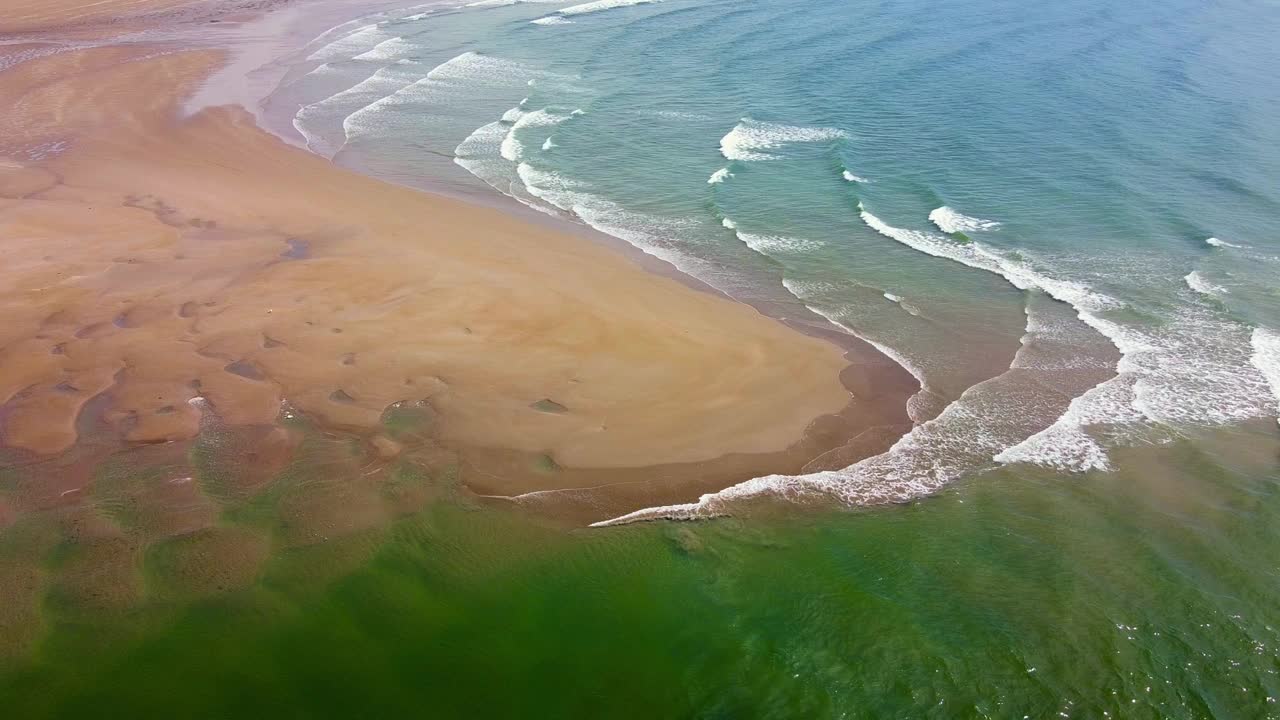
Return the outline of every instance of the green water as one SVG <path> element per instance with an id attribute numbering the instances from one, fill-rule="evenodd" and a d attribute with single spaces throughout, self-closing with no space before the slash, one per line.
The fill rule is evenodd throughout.
<path id="1" fill-rule="evenodd" d="M 214 521 L 196 532 L 175 534 L 173 508 L 159 513 L 121 501 L 119 487 L 151 487 L 164 465 L 126 452 L 102 464 L 91 512 L 119 532 L 70 532 L 67 509 L 28 514 L 0 532 L 0 568 L 37 557 L 30 594 L 7 585 L 6 623 L 23 596 L 36 603 L 38 623 L 20 651 L 6 653 L 0 683 L 5 717 L 699 717 L 1167 717 L 1261 718 L 1275 715 L 1280 694 L 1277 446 L 1267 427 L 1244 442 L 1205 438 L 1123 451 L 1119 472 L 1071 477 L 1002 470 L 971 478 L 916 504 L 849 512 L 763 508 L 748 516 L 692 523 L 653 523 L 601 530 L 569 529 L 527 513 L 477 503 L 458 491 L 452 470 L 404 460 L 376 481 L 363 501 L 341 463 L 360 460 L 349 441 L 309 433 L 294 462 L 250 491 L 228 491 L 226 438 L 207 438 L 190 450 L 198 487 L 215 508 Z M 342 487 L 341 515 L 357 515 L 370 496 L 387 512 L 370 523 L 341 526 L 298 498 L 326 497 Z M 135 587 L 124 599 L 82 589 Z M 22 479 L 10 473 L 1 487 L 20 493 Z M 212 533 L 230 541 L 199 548 Z"/>

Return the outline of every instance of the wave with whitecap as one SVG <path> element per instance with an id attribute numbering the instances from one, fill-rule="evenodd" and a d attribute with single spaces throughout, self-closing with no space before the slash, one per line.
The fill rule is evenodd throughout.
<path id="1" fill-rule="evenodd" d="M 665 0 L 596 0 L 591 2 L 574 5 L 560 9 L 554 13 L 531 21 L 533 24 L 547 25 L 564 24 L 570 22 L 569 17 L 596 13 L 617 8 L 662 2 Z"/>
<path id="2" fill-rule="evenodd" d="M 726 159 L 741 161 L 757 161 L 776 160 L 783 157 L 776 152 L 789 144 L 829 142 L 849 138 L 848 133 L 837 128 L 797 126 L 758 121 L 745 117 L 720 140 L 721 153 Z"/>
<path id="3" fill-rule="evenodd" d="M 980 232 L 994 230 L 1000 227 L 999 222 L 982 219 L 965 215 L 946 205 L 932 210 L 929 215 L 929 220 L 942 231 L 949 234 L 956 233 Z"/>
<path id="4" fill-rule="evenodd" d="M 1189 273 L 1184 277 L 1184 281 L 1188 288 L 1197 293 L 1208 296 L 1218 296 L 1230 293 L 1227 289 L 1209 281 L 1200 271 L 1196 270 Z"/>

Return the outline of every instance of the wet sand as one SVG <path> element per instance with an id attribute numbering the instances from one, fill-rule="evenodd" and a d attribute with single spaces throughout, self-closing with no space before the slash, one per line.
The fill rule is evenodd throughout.
<path id="1" fill-rule="evenodd" d="M 256 428 L 259 438 L 277 437 L 281 419 L 300 414 L 330 432 L 357 439 L 372 464 L 418 449 L 387 432 L 388 411 L 411 406 L 430 416 L 430 445 L 455 454 L 464 488 L 482 497 L 512 498 L 577 522 L 684 499 L 763 474 L 842 466 L 881 449 L 907 429 L 904 401 L 917 388 L 911 376 L 864 343 L 815 327 L 806 335 L 744 306 L 638 266 L 634 259 L 584 237 L 487 208 L 391 185 L 334 166 L 263 131 L 245 109 L 226 105 L 183 116 L 184 104 L 228 58 L 222 51 L 137 42 L 30 56 L 0 72 L 0 96 L 15 99 L 0 121 L 0 313 L 0 439 L 24 464 L 74 456 L 88 426 L 123 446 L 187 443 L 209 428 Z M 212 24 L 210 3 L 120 0 L 77 11 L 82 2 L 24 3 L 0 25 L 10 55 L 44 47 L 45 33 L 101 34 L 175 22 Z M 66 473 L 56 503 L 76 504 L 94 473 Z M 221 9 L 238 13 L 276 3 L 229 2 Z M 21 496 L 0 509 L 15 516 L 33 508 Z"/>

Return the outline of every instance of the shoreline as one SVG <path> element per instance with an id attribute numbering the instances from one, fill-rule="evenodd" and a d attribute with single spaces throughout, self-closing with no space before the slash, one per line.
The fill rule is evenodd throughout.
<path id="1" fill-rule="evenodd" d="M 125 297 L 113 321 L 81 307 L 84 287 L 53 313 L 68 341 L 36 318 L 19 348 L 74 356 L 76 379 L 59 381 L 11 350 L 4 419 L 5 442 L 45 455 L 62 453 L 77 442 L 81 411 L 92 399 L 107 398 L 104 417 L 127 442 L 181 442 L 199 432 L 210 413 L 229 426 L 273 426 L 282 400 L 326 425 L 367 438 L 375 455 L 395 457 L 402 451 L 377 430 L 386 409 L 407 401 L 425 402 L 442 421 L 436 440 L 461 457 L 461 484 L 480 497 L 531 498 L 549 514 L 581 523 L 698 495 L 762 475 L 841 467 L 882 450 L 910 427 L 904 400 L 917 389 L 911 374 L 862 340 L 798 313 L 779 316 L 730 299 L 655 257 L 578 223 L 528 215 L 368 179 L 285 142 L 244 110 L 208 109 L 168 117 L 174 104 L 187 110 L 219 74 L 242 71 L 244 64 L 199 50 L 145 57 L 135 49 L 110 45 L 21 63 L 0 75 L 0 88 L 26 71 L 44 71 L 74 90 L 78 73 L 137 84 L 158 70 L 175 89 L 139 88 L 126 99 L 54 93 L 59 119 L 86 115 L 59 154 L 9 163 L 0 211 L 55 240 L 69 223 L 91 237 L 100 228 L 111 185 L 138 190 L 125 196 L 124 209 L 149 213 L 162 225 L 139 257 L 102 271 L 96 291 L 111 295 L 124 275 L 146 285 L 154 298 Z M 231 273 L 215 300 L 188 299 L 161 276 L 177 271 L 177 263 L 155 256 L 162 247 L 184 246 L 192 256 L 210 242 L 237 245 L 246 255 L 237 263 L 210 256 L 194 271 Z M 288 301 L 279 286 L 312 287 L 316 283 L 355 304 L 324 297 L 333 312 L 365 325 L 333 328 L 323 340 L 311 333 L 313 309 L 302 307 L 263 319 Z M 411 212 L 447 235 L 497 234 L 500 241 L 479 250 L 447 237 L 433 250 L 403 239 L 413 223 L 368 217 L 367 213 Z M 315 185 L 266 202 L 224 185 L 231 177 L 257 188 Z M 450 290 L 428 303 L 406 298 L 443 277 Z M 356 280 L 362 274 L 403 289 L 385 298 Z M 406 327 L 444 331 L 448 341 L 407 340 Z M 168 345 L 174 355 L 147 365 L 135 355 Z M 134 213 L 113 212 L 110 221 L 140 232 Z M 254 20 L 281 31 L 289 16 L 269 13 Z M 639 392 L 627 374 L 649 375 L 655 392 Z M 530 310 L 509 318 L 511 296 L 524 296 Z M 333 355 L 335 367 L 310 367 L 316 352 Z M 584 290 L 571 284 L 602 273 L 611 278 Z M 319 223 L 316 206 L 348 202 Z M 78 340 L 98 346 L 92 356 L 68 351 Z M 523 253 L 526 265 L 514 274 L 505 253 Z M 103 111 L 125 114 L 109 128 L 98 126 Z M 281 362 L 278 348 L 296 345 L 303 353 Z M 686 328 L 674 327 L 657 307 L 669 307 Z M 398 235 L 370 256 L 369 241 Z M 387 309 L 386 303 L 412 305 L 422 314 Z M 422 360 L 406 378 L 406 352 Z M 536 326 L 554 330 L 548 337 L 527 337 Z M 565 348 L 558 334 L 589 343 Z M 484 278 L 478 286 L 460 282 L 452 275 Z M 49 201 L 59 205 L 57 224 L 47 214 Z M 457 328 L 459 315 L 473 316 L 472 326 Z M 269 32 L 259 48 L 283 41 Z M 566 262 L 590 271 L 566 274 Z M 436 303 L 461 305 L 441 312 Z"/>

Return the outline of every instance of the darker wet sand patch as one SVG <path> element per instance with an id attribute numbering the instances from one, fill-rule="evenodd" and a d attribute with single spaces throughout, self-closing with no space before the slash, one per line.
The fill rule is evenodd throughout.
<path id="1" fill-rule="evenodd" d="M 531 408 L 540 412 L 554 414 L 562 414 L 568 412 L 569 409 L 564 405 L 548 398 L 545 398 L 530 404 Z"/>
<path id="2" fill-rule="evenodd" d="M 238 360 L 224 366 L 224 370 L 228 372 L 250 380 L 259 381 L 264 381 L 266 377 L 261 370 L 251 363 L 243 360 Z"/>

